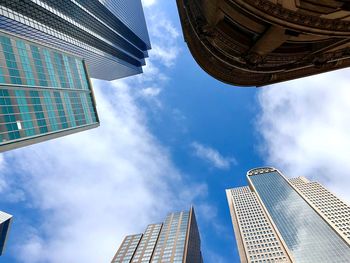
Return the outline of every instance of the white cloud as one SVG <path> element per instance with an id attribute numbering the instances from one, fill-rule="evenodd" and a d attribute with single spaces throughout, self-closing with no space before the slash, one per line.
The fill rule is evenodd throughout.
<path id="1" fill-rule="evenodd" d="M 148 223 L 161 221 L 171 209 L 187 209 L 196 197 L 205 196 L 207 189 L 205 184 L 184 185 L 180 173 L 173 164 L 167 151 L 148 130 L 146 113 L 139 107 L 136 101 L 142 92 L 149 96 L 158 96 L 168 79 L 163 69 L 175 63 L 176 56 L 160 55 L 159 49 L 177 53 L 176 31 L 165 16 L 153 17 L 149 18 L 146 11 L 152 44 L 157 47 L 155 53 L 151 51 L 144 74 L 121 81 L 110 82 L 94 81 L 94 85 L 99 115 L 101 119 L 101 127 L 93 130 L 72 135 L 6 153 L 4 161 L 0 158 L 0 192 L 5 196 L 13 195 L 6 202 L 24 202 L 31 211 L 30 217 L 37 218 L 31 223 L 30 218 L 16 221 L 23 230 L 18 237 L 18 243 L 10 245 L 9 249 L 21 262 L 36 263 L 51 263 L 74 262 L 110 262 L 124 235 L 143 231 Z M 153 4 L 157 1 L 143 1 L 147 7 Z"/>
<path id="2" fill-rule="evenodd" d="M 178 42 L 180 35 L 177 29 L 166 16 L 163 12 L 157 12 L 150 15 L 149 20 L 149 32 L 153 39 L 152 45 L 152 49 L 149 53 L 152 58 L 156 61 L 158 61 L 165 65 L 165 66 L 170 67 L 174 65 L 176 59 L 181 51 Z"/>
<path id="3" fill-rule="evenodd" d="M 147 8 L 148 7 L 150 7 L 156 4 L 157 1 L 155 0 L 142 0 L 142 2 L 143 6 Z"/>
<path id="4" fill-rule="evenodd" d="M 343 70 L 319 75 L 262 88 L 259 97 L 262 113 L 257 124 L 257 128 L 260 132 L 264 141 L 262 153 L 268 163 L 275 166 L 290 177 L 305 176 L 321 182 L 342 197 L 350 201 L 350 195 L 348 189 L 350 182 L 349 172 L 350 168 L 350 107 L 349 70 Z"/>
<path id="5" fill-rule="evenodd" d="M 21 262 L 75 262 L 78 257 L 80 262 L 106 262 L 110 261 L 124 235 L 143 230 L 149 222 L 157 222 L 165 217 L 166 213 L 171 209 L 188 208 L 192 199 L 206 193 L 206 185 L 194 185 L 192 192 L 182 184 L 179 171 L 173 165 L 167 152 L 148 131 L 144 114 L 136 105 L 130 93 L 130 87 L 121 82 L 115 83 L 114 88 L 105 82 L 95 82 L 95 90 L 101 122 L 100 128 L 9 152 L 4 156 L 12 161 L 8 164 L 17 169 L 16 176 L 20 186 L 10 185 L 9 191 L 19 190 L 25 192 L 26 201 L 31 207 L 34 216 L 42 219 L 36 224 L 22 227 L 31 230 L 21 236 L 21 242 L 14 247 Z"/>
<path id="6" fill-rule="evenodd" d="M 219 169 L 229 169 L 233 163 L 235 166 L 237 163 L 236 159 L 232 157 L 225 157 L 221 155 L 218 151 L 208 146 L 203 145 L 197 142 L 193 142 L 191 145 L 194 151 L 195 155 L 199 157 L 206 161 L 215 167 Z"/>

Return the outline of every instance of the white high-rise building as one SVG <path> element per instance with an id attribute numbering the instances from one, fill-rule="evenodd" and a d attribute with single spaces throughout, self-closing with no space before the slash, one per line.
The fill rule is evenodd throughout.
<path id="1" fill-rule="evenodd" d="M 259 168 L 248 171 L 247 176 L 249 186 L 240 187 L 226 190 L 229 205 L 241 262 L 260 263 L 275 262 L 318 263 L 350 263 L 350 207 L 316 182 L 311 182 L 303 177 L 288 179 L 275 168 Z"/>

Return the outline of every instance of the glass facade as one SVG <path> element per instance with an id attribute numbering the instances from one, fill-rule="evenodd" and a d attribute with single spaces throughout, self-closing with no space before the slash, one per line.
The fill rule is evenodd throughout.
<path id="1" fill-rule="evenodd" d="M 189 212 L 179 212 L 177 213 L 173 213 L 167 216 L 158 241 L 151 261 L 152 263 L 165 262 L 170 262 L 179 263 L 183 262 L 184 253 L 186 236 L 188 227 L 189 217 Z"/>
<path id="2" fill-rule="evenodd" d="M 136 235 L 140 237 L 140 240 L 136 246 L 130 246 L 130 238 L 124 240 L 111 263 L 127 263 L 125 262 L 140 263 L 203 263 L 200 247 L 200 240 L 198 228 L 193 208 L 189 211 L 186 211 L 169 214 L 163 224 L 152 224 L 148 226 L 144 234 Z M 127 251 L 129 256 L 125 257 Z"/>
<path id="3" fill-rule="evenodd" d="M 162 226 L 162 224 L 153 224 L 148 226 L 136 250 L 131 262 L 133 263 L 140 262 L 138 263 L 146 262 L 150 262 L 151 257 L 153 252 L 161 230 Z"/>
<path id="4" fill-rule="evenodd" d="M 138 234 L 136 235 L 131 235 L 126 237 L 123 242 L 118 251 L 116 255 L 112 261 L 112 263 L 127 263 L 131 262 L 131 259 L 134 254 L 137 247 L 142 237 L 142 234 Z"/>
<path id="5" fill-rule="evenodd" d="M 12 221 L 12 216 L 8 214 L 1 211 L 0 212 L 0 256 L 3 255 L 5 248 L 5 247 L 7 240 L 8 234 Z"/>
<path id="6" fill-rule="evenodd" d="M 6 0 L 0 2 L 0 29 L 29 38 L 84 58 L 91 72 L 91 77 L 100 79 L 111 80 L 136 74 L 141 73 L 150 45 L 141 3 L 141 0 L 124 1 L 74 0 L 30 0 L 16 1 Z"/>
<path id="7" fill-rule="evenodd" d="M 278 171 L 265 172 L 267 173 L 256 174 L 249 176 L 258 196 L 260 197 L 263 203 L 292 255 L 295 262 L 300 263 L 322 262 L 327 263 L 333 262 L 340 263 L 344 263 L 349 262 L 350 256 L 350 249 L 348 245 L 331 227 L 305 200 Z"/>
<path id="8" fill-rule="evenodd" d="M 0 151 L 19 147 L 24 142 L 28 143 L 34 139 L 46 140 L 50 134 L 51 138 L 58 137 L 60 133 L 65 131 L 71 133 L 75 130 L 92 128 L 98 126 L 98 118 L 92 93 L 83 59 L 19 38 L 9 35 L 0 32 Z"/>

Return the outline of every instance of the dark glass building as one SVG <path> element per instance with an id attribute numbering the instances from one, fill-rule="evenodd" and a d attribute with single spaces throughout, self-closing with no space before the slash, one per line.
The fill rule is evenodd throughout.
<path id="1" fill-rule="evenodd" d="M 345 263 L 350 261 L 350 241 L 347 228 L 350 222 L 350 207 L 330 193 L 318 183 L 310 182 L 304 177 L 289 179 L 285 178 L 279 171 L 274 168 L 267 167 L 250 170 L 247 175 L 250 187 L 240 187 L 226 190 L 237 242 L 242 262 L 284 262 L 311 263 L 315 262 L 324 263 Z"/>
<path id="2" fill-rule="evenodd" d="M 0 152 L 74 133 L 93 128 L 99 125 L 94 98 L 85 63 L 82 58 L 25 39 L 6 34 L 0 31 Z"/>
<path id="3" fill-rule="evenodd" d="M 112 263 L 181 263 L 203 263 L 200 245 L 200 237 L 194 211 L 192 207 L 189 211 L 185 211 L 169 214 L 164 223 L 156 224 L 152 224 L 147 227 L 144 234 L 131 235 L 126 237 L 123 241 L 112 261 Z"/>
<path id="4" fill-rule="evenodd" d="M 46 44 L 85 59 L 90 71 L 92 78 L 111 80 L 141 73 L 150 45 L 141 0 L 41 0 L 1 0 L 0 5 L 0 29 Z"/>
<path id="5" fill-rule="evenodd" d="M 4 212 L 0 211 L 0 256 L 3 255 L 5 248 L 6 243 L 8 236 L 9 231 L 12 221 L 12 216 Z"/>

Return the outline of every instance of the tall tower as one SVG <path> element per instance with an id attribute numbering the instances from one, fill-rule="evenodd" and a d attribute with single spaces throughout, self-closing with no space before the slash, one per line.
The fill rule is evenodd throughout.
<path id="1" fill-rule="evenodd" d="M 123 241 L 112 261 L 112 263 L 124 263 L 128 262 L 133 263 L 161 263 L 165 262 L 172 263 L 203 263 L 200 245 L 200 237 L 193 207 L 190 211 L 186 211 L 171 213 L 168 215 L 164 223 L 147 225 L 148 226 L 143 234 L 131 235 L 126 237 Z"/>
<path id="2" fill-rule="evenodd" d="M 91 73 L 92 78 L 111 80 L 141 73 L 150 44 L 142 7 L 141 0 L 65 0 L 2 0 L 0 4 L 0 29 L 21 36 L 25 37 L 64 51 L 85 59 Z"/>
<path id="3" fill-rule="evenodd" d="M 261 86 L 312 75 L 350 66 L 350 5 L 348 0 L 211 0 L 177 0 L 179 12 L 185 39 L 192 54 L 200 66 L 209 74 L 221 81 L 238 86 Z"/>
<path id="4" fill-rule="evenodd" d="M 6 243 L 8 236 L 9 231 L 12 221 L 12 216 L 4 212 L 0 211 L 0 256 L 3 255 L 5 248 Z"/>
<path id="5" fill-rule="evenodd" d="M 90 77 L 108 80 L 112 80 L 141 73 L 150 44 L 142 7 L 141 0 L 28 0 L 5 0 L 0 2 L 0 152 L 20 147 L 97 127 L 99 123 L 91 84 Z"/>
<path id="6" fill-rule="evenodd" d="M 349 263 L 350 255 L 349 229 L 350 223 L 350 207 L 336 197 L 316 182 L 309 182 L 306 178 L 300 177 L 292 179 L 287 179 L 275 168 L 265 167 L 267 168 L 259 168 L 248 171 L 247 175 L 249 186 L 235 188 L 226 190 L 227 197 L 229 205 L 241 262 L 285 262 L 308 263 L 316 262 L 321 263 Z"/>
<path id="7" fill-rule="evenodd" d="M 74 55 L 25 39 L 6 34 L 0 31 L 0 152 L 40 142 L 97 127 L 99 123 L 92 89 L 88 74 L 86 65 L 83 59 Z"/>

